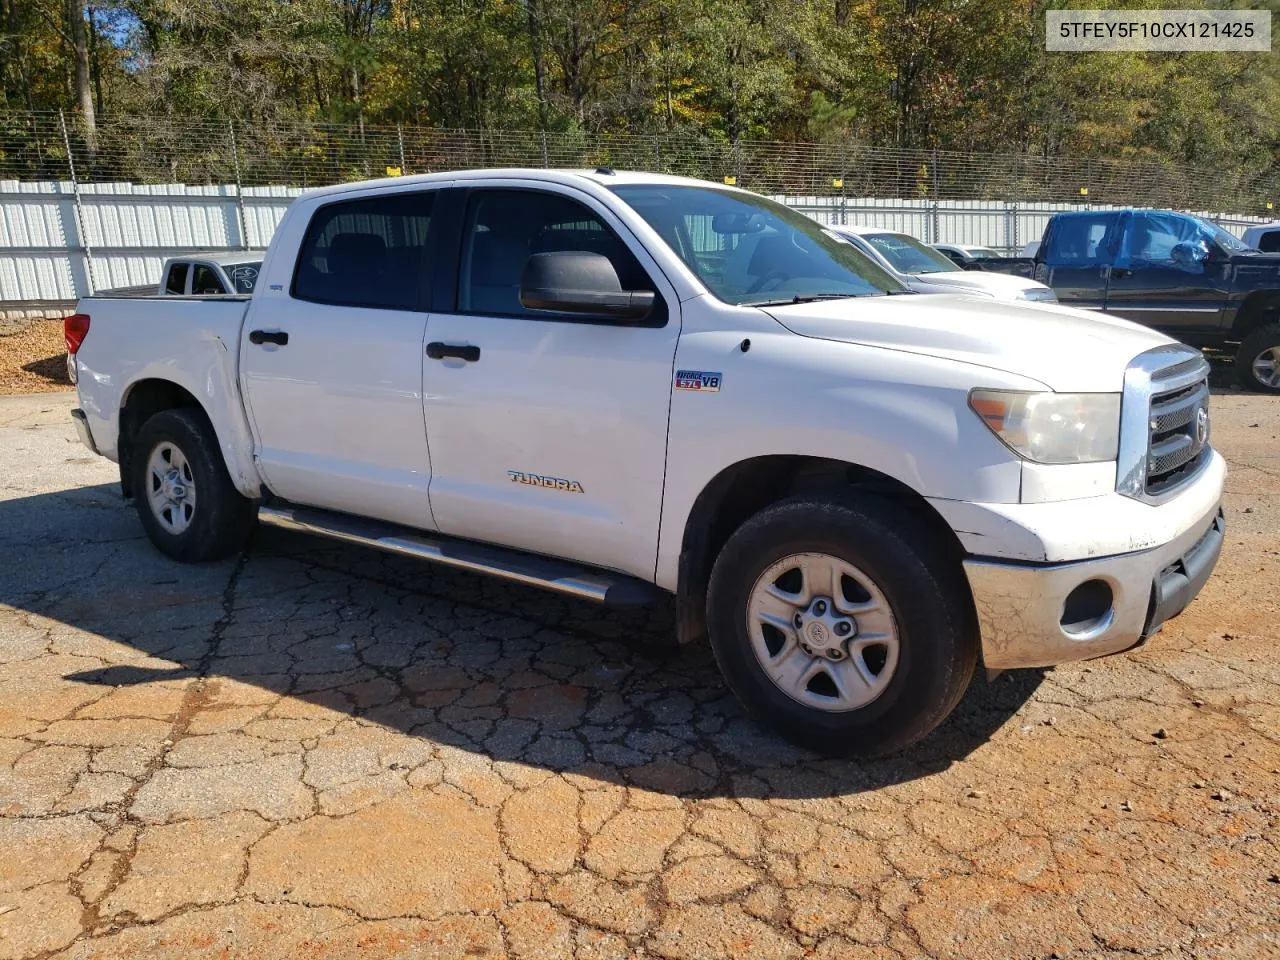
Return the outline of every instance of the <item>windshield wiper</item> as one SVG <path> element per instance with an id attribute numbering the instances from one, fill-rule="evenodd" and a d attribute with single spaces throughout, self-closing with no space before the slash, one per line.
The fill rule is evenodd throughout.
<path id="1" fill-rule="evenodd" d="M 744 301 L 738 305 L 759 307 L 801 304 L 829 300 L 855 298 L 878 295 L 869 293 L 863 294 L 840 292 L 842 293 L 825 293 L 801 295 L 797 294 L 791 297 L 754 301 Z"/>

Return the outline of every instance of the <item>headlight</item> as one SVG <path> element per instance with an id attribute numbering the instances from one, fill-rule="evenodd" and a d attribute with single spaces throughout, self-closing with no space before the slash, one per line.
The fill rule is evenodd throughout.
<path id="1" fill-rule="evenodd" d="M 1021 293 L 1022 298 L 1032 301 L 1042 301 L 1057 302 L 1056 294 L 1051 287 L 1041 287 L 1024 289 Z"/>
<path id="2" fill-rule="evenodd" d="M 973 390 L 970 395 L 970 406 L 999 439 L 1021 457 L 1038 463 L 1061 464 L 1110 461 L 1117 458 L 1121 398 L 1119 393 L 1028 393 L 993 390 Z"/>

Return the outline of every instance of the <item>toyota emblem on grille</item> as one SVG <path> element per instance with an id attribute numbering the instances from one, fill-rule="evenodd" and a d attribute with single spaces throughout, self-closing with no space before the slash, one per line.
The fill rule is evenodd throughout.
<path id="1" fill-rule="evenodd" d="M 1209 431 L 1209 421 L 1208 412 L 1206 407 L 1201 406 L 1197 408 L 1195 420 L 1196 430 L 1196 438 L 1197 444 L 1202 446 L 1207 442 Z"/>

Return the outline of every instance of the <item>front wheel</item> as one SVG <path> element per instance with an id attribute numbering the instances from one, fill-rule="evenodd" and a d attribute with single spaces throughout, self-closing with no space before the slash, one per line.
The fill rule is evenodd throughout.
<path id="1" fill-rule="evenodd" d="M 921 739 L 949 715 L 970 683 L 978 657 L 977 629 L 958 563 L 912 515 L 890 502 L 869 498 L 856 501 L 796 499 L 775 504 L 749 519 L 730 539 L 715 562 L 708 593 L 708 626 L 715 657 L 730 687 L 757 720 L 804 747 L 832 756 L 869 757 L 895 752 Z"/>
<path id="2" fill-rule="evenodd" d="M 1271 393 L 1280 393 L 1280 324 L 1270 324 L 1253 332 L 1242 342 L 1237 355 L 1237 370 L 1240 381 L 1244 386 L 1257 391 Z"/>
<path id="3" fill-rule="evenodd" d="M 149 538 L 164 554 L 186 563 L 226 558 L 243 548 L 256 518 L 256 506 L 236 490 L 227 471 L 215 435 L 206 417 L 198 410 L 183 408 L 162 411 L 143 423 L 134 445 L 133 468 L 133 490 L 140 519 Z"/>

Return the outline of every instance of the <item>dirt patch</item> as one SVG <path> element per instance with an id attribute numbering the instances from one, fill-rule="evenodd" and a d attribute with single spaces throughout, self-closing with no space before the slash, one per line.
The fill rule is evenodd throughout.
<path id="1" fill-rule="evenodd" d="M 72 388 L 66 369 L 66 350 L 61 319 L 34 321 L 16 332 L 0 335 L 0 395 L 7 395 L 44 392 Z"/>

